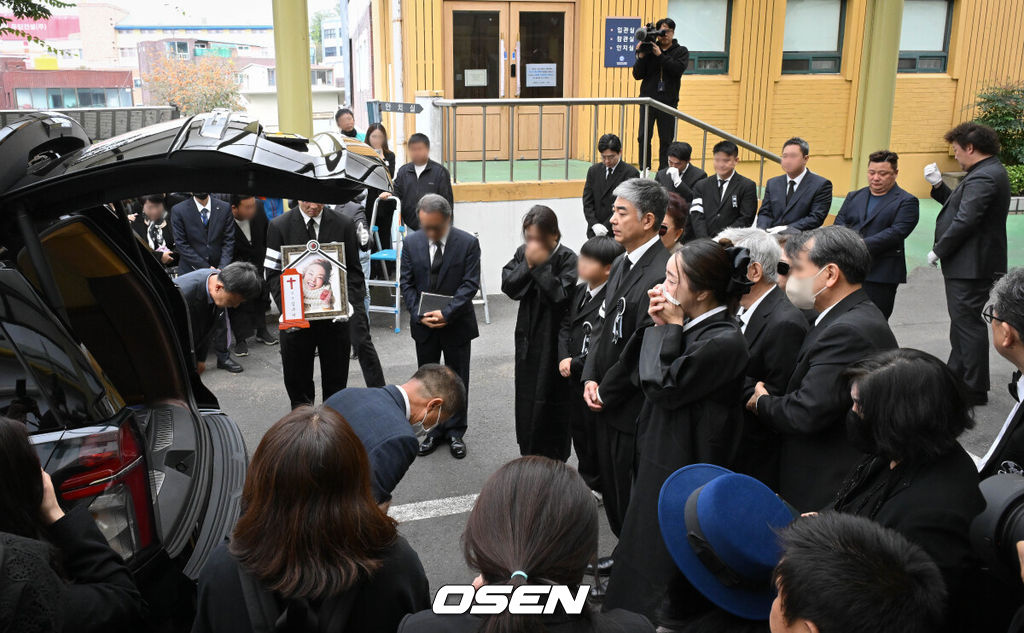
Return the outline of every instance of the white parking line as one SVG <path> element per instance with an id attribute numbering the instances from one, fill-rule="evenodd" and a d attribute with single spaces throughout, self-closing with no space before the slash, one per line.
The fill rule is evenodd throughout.
<path id="1" fill-rule="evenodd" d="M 401 523 L 453 515 L 469 512 L 476 500 L 477 494 L 458 496 L 399 505 L 390 507 L 388 513 L 392 518 Z"/>

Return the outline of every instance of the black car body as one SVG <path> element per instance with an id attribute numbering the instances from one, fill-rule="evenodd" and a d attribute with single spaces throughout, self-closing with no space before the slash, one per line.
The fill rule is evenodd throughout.
<path id="1" fill-rule="evenodd" d="M 76 121 L 58 113 L 40 112 L 0 129 L 0 414 L 24 421 L 63 506 L 87 504 L 108 541 L 129 562 L 157 621 L 176 613 L 184 625 L 189 619 L 192 584 L 212 548 L 228 534 L 237 516 L 247 460 L 241 433 L 197 375 L 186 304 L 172 280 L 132 231 L 121 200 L 163 191 L 213 191 L 345 203 L 368 186 L 389 191 L 392 183 L 383 163 L 368 146 L 336 133 L 321 134 L 310 139 L 265 133 L 259 123 L 243 114 L 217 111 L 157 125 L 92 145 Z"/>

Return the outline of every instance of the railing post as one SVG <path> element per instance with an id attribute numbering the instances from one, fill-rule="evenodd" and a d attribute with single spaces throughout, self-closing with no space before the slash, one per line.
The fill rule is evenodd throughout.
<path id="1" fill-rule="evenodd" d="M 543 128 L 542 121 L 543 123 L 543 104 L 538 107 L 538 144 L 537 167 L 537 179 L 538 181 L 542 180 L 542 150 Z"/>
<path id="2" fill-rule="evenodd" d="M 621 142 L 625 143 L 624 139 L 625 119 L 625 104 L 620 104 L 620 126 L 619 135 Z"/>
<path id="3" fill-rule="evenodd" d="M 642 131 L 641 164 L 641 171 L 646 173 L 648 168 L 648 158 L 649 148 L 652 143 L 650 136 L 650 105 L 645 103 L 643 112 L 644 118 L 641 125 Z"/>
<path id="4" fill-rule="evenodd" d="M 763 195 L 763 179 L 764 173 L 765 157 L 761 155 L 760 166 L 760 171 L 758 184 L 759 194 Z"/>
<path id="5" fill-rule="evenodd" d="M 593 106 L 593 127 L 591 147 L 592 149 L 592 158 L 591 163 L 596 163 L 596 148 L 598 136 L 598 122 L 599 106 L 595 103 Z"/>
<path id="6" fill-rule="evenodd" d="M 569 180 L 569 170 L 570 154 L 569 150 L 572 106 L 567 104 L 566 108 L 565 131 L 565 155 L 564 176 L 564 180 Z"/>
<path id="7" fill-rule="evenodd" d="M 514 166 L 515 154 L 514 138 L 515 116 L 515 108 L 514 103 L 509 103 L 509 110 L 509 181 L 514 182 Z"/>
<path id="8" fill-rule="evenodd" d="M 458 166 L 457 153 L 457 107 L 453 105 L 451 109 L 452 150 L 452 159 L 453 163 L 452 178 L 453 182 L 458 182 L 457 173 Z"/>
<path id="9" fill-rule="evenodd" d="M 450 159 L 450 137 L 451 129 L 448 120 L 448 106 L 442 106 L 440 110 L 441 114 L 442 126 L 443 157 L 445 166 L 450 172 L 452 167 Z"/>
<path id="10" fill-rule="evenodd" d="M 703 140 L 701 156 L 701 169 L 705 170 L 706 157 L 707 145 L 707 141 L 708 133 L 706 129 L 703 132 Z"/>
<path id="11" fill-rule="evenodd" d="M 486 166 L 487 162 L 486 149 L 487 110 L 486 106 L 481 106 L 483 124 L 482 127 L 482 146 L 481 177 L 481 182 L 486 183 Z"/>

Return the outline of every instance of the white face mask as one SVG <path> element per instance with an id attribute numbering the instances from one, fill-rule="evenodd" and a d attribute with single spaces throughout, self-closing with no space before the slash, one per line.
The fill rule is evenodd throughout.
<path id="1" fill-rule="evenodd" d="M 429 408 L 424 410 L 422 418 L 411 426 L 414 433 L 417 438 L 420 439 L 426 436 L 429 430 L 435 428 L 439 422 L 442 408 L 438 407 L 437 412 L 437 417 L 434 424 L 429 427 L 429 429 L 424 426 L 424 424 L 429 414 Z"/>
<path id="2" fill-rule="evenodd" d="M 789 276 L 786 286 L 786 295 L 795 307 L 802 310 L 806 310 L 813 309 L 815 298 L 827 288 L 824 287 L 815 293 L 813 289 L 814 281 L 826 268 L 822 268 L 814 275 L 810 277 L 801 278 Z"/>

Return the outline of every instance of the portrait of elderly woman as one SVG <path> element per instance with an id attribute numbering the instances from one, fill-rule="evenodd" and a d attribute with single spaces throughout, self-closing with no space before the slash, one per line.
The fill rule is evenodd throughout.
<path id="1" fill-rule="evenodd" d="M 348 315 L 345 269 L 337 263 L 344 263 L 344 253 L 340 244 L 322 244 L 319 251 L 300 258 L 305 251 L 305 246 L 285 247 L 283 253 L 289 267 L 294 267 L 301 276 L 301 285 L 304 317 L 308 319 L 333 318 Z"/>

